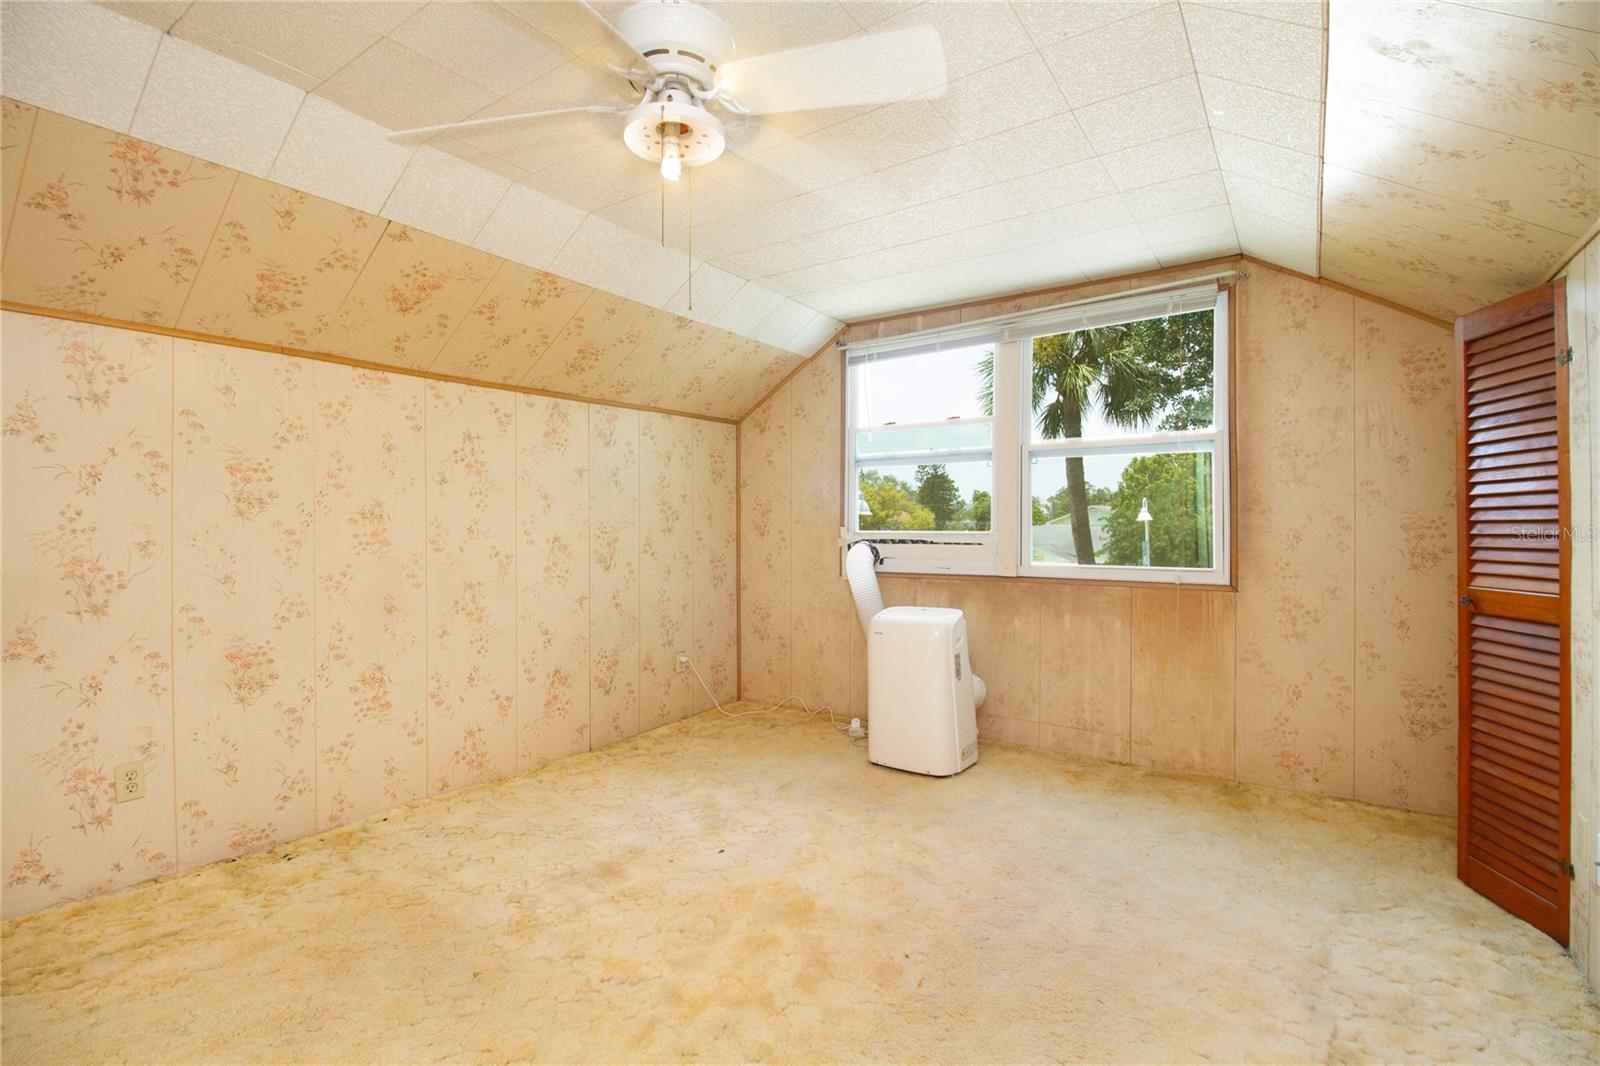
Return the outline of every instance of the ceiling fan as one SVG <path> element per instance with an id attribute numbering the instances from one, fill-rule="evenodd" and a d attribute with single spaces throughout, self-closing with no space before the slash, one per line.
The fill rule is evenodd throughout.
<path id="1" fill-rule="evenodd" d="M 794 111 L 889 103 L 917 94 L 938 95 L 944 85 L 944 56 L 938 32 L 928 25 L 890 31 L 738 59 L 731 29 L 717 13 L 685 0 L 644 0 L 624 10 L 614 26 L 585 0 L 576 2 L 608 31 L 610 40 L 627 48 L 605 66 L 641 96 L 631 108 L 597 104 L 488 117 L 391 132 L 392 141 L 415 141 L 441 133 L 502 125 L 573 113 L 623 115 L 622 138 L 628 148 L 643 159 L 659 165 L 663 179 L 677 181 L 684 168 L 709 164 L 722 154 L 727 144 L 724 123 L 713 110 L 740 117 Z"/>

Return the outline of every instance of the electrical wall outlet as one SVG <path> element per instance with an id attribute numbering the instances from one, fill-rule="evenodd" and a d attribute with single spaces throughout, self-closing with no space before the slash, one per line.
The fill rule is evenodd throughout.
<path id="1" fill-rule="evenodd" d="M 679 651 L 676 655 L 677 668 L 680 670 L 687 670 L 690 664 L 690 656 L 685 652 Z"/>
<path id="2" fill-rule="evenodd" d="M 115 798 L 118 803 L 138 799 L 145 797 L 145 787 L 142 762 L 132 762 L 115 767 L 114 776 L 116 794 Z"/>

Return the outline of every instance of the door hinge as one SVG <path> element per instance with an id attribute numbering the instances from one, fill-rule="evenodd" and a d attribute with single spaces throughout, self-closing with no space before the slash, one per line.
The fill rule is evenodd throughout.
<path id="1" fill-rule="evenodd" d="M 1569 346 L 1555 353 L 1555 359 L 1558 365 L 1569 365 L 1573 359 L 1573 348 Z"/>
<path id="2" fill-rule="evenodd" d="M 1569 859 L 1560 859 L 1558 862 L 1559 869 L 1563 873 L 1570 879 L 1575 879 L 1575 868 Z"/>

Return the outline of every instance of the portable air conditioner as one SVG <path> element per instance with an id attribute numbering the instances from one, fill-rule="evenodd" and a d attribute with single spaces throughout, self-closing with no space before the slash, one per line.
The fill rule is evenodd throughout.
<path id="1" fill-rule="evenodd" d="M 970 669 L 964 616 L 960 610 L 925 607 L 890 607 L 874 614 L 869 624 L 869 715 L 868 752 L 871 763 L 934 776 L 955 775 L 974 763 L 978 755 L 973 676 Z"/>

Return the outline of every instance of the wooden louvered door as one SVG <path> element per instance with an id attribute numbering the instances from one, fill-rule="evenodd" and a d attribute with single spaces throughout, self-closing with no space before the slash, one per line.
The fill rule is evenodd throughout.
<path id="1" fill-rule="evenodd" d="M 1459 420 L 1459 625 L 1460 645 L 1458 876 L 1469 886 L 1564 944 L 1568 941 L 1570 747 L 1568 605 L 1570 578 L 1570 508 L 1567 455 L 1564 280 L 1558 281 L 1457 319 L 1455 340 L 1463 371 L 1463 400 Z"/>

